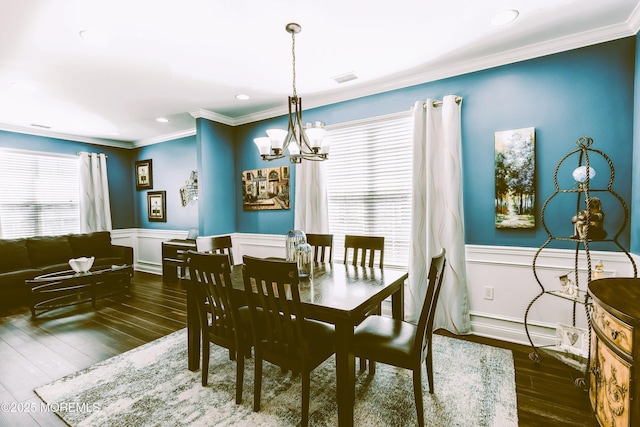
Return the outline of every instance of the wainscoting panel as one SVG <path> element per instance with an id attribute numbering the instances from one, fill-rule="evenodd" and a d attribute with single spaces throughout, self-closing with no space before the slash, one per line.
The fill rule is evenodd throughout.
<path id="1" fill-rule="evenodd" d="M 528 305 L 542 290 L 536 280 L 532 267 L 533 260 L 538 248 L 484 246 L 466 245 L 468 287 L 473 334 L 529 345 L 524 326 L 524 317 Z M 529 331 L 535 344 L 539 346 L 555 343 L 556 323 L 572 325 L 574 320 L 573 304 L 568 300 L 544 294 L 530 308 L 528 318 Z M 545 249 L 536 259 L 537 273 L 546 290 L 560 290 L 559 276 L 574 270 L 575 252 L 571 250 Z M 605 268 L 604 277 L 625 276 L 633 276 L 633 268 L 628 258 L 621 252 L 591 251 L 592 269 L 600 259 Z M 586 258 L 582 253 L 578 260 L 579 284 L 581 290 L 587 290 L 587 265 Z M 587 322 L 584 305 L 578 304 L 575 311 L 575 326 L 586 328 Z M 493 287 L 493 300 L 485 299 L 485 287 Z M 635 263 L 639 262 L 638 257 L 633 256 Z"/>

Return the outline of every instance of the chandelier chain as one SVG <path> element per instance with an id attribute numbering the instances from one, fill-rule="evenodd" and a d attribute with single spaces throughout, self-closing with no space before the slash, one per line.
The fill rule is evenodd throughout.
<path id="1" fill-rule="evenodd" d="M 292 72 L 293 80 L 292 78 L 293 84 L 293 96 L 297 98 L 296 83 L 296 67 L 295 46 L 295 32 L 291 31 L 292 39 L 292 64 L 293 74 Z"/>

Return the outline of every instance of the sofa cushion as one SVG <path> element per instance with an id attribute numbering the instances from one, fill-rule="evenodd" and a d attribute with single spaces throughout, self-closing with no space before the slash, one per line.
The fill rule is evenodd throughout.
<path id="1" fill-rule="evenodd" d="M 32 279 L 37 276 L 43 273 L 41 269 L 33 269 L 27 268 L 8 272 L 4 273 L 0 273 L 0 290 L 17 288 L 21 289 L 25 287 L 25 280 Z"/>
<path id="2" fill-rule="evenodd" d="M 63 264 L 67 263 L 69 259 L 74 258 L 72 249 L 67 236 L 46 236 L 42 237 L 34 237 L 27 239 L 27 246 L 29 251 L 29 255 L 33 266 L 36 267 L 47 266 L 55 264 Z"/>
<path id="3" fill-rule="evenodd" d="M 6 239 L 4 240 L 0 240 L 0 273 L 8 272 L 10 271 L 27 269 L 31 267 L 31 262 L 25 239 Z"/>
<path id="4" fill-rule="evenodd" d="M 18 270 L 4 273 L 0 273 L 0 306 L 11 306 L 15 304 L 24 304 L 29 300 L 30 286 L 25 283 L 25 280 L 33 278 L 41 273 L 41 270 L 35 269 L 27 269 L 23 270 Z"/>
<path id="5" fill-rule="evenodd" d="M 113 256 L 110 232 L 108 230 L 84 234 L 73 234 L 68 236 L 69 242 L 70 242 L 74 257 L 88 257 L 95 256 L 96 258 Z"/>

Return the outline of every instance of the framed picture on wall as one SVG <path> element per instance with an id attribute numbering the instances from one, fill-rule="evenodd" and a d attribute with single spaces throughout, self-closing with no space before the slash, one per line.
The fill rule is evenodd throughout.
<path id="1" fill-rule="evenodd" d="M 535 127 L 531 127 L 495 132 L 495 197 L 494 201 L 495 211 L 495 227 L 499 229 L 520 229 L 535 228 Z"/>
<path id="2" fill-rule="evenodd" d="M 166 222 L 166 191 L 151 191 L 147 193 L 148 215 L 148 220 L 154 222 Z"/>
<path id="3" fill-rule="evenodd" d="M 244 211 L 273 210 L 290 209 L 289 166 L 282 166 L 278 167 L 242 171 L 242 189 L 243 207 Z"/>
<path id="4" fill-rule="evenodd" d="M 153 189 L 152 162 L 151 158 L 146 160 L 136 161 L 135 164 L 136 190 L 145 190 Z"/>

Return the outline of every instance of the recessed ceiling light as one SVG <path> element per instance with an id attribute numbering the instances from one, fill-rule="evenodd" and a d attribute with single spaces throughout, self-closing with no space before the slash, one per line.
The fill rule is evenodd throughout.
<path id="1" fill-rule="evenodd" d="M 162 117 L 158 117 L 160 118 L 156 118 L 156 121 L 162 123 L 166 123 L 170 122 L 170 120 L 166 118 Z"/>
<path id="2" fill-rule="evenodd" d="M 239 100 L 246 100 L 250 99 L 250 96 L 246 94 L 239 94 L 235 95 L 235 98 Z"/>
<path id="3" fill-rule="evenodd" d="M 492 17 L 491 22 L 492 26 L 500 26 L 508 24 L 514 21 L 519 16 L 519 12 L 513 9 L 509 9 L 498 13 Z"/>

